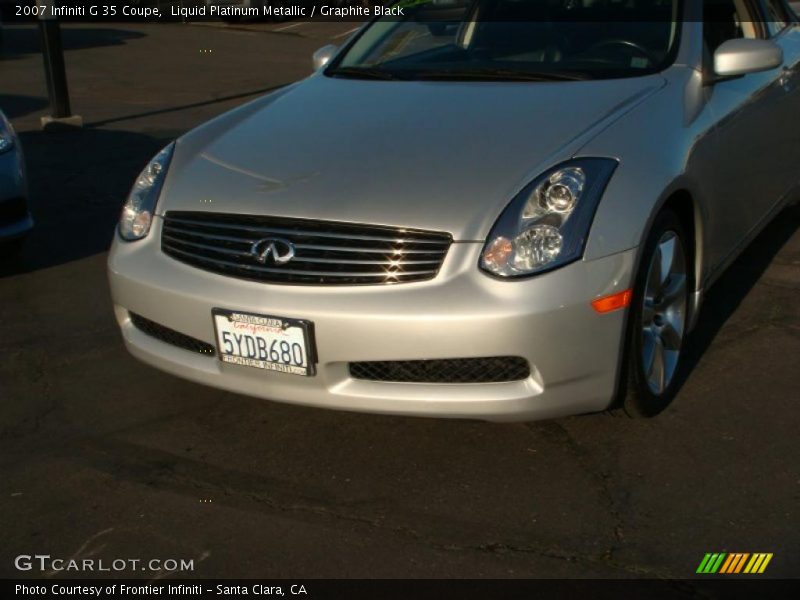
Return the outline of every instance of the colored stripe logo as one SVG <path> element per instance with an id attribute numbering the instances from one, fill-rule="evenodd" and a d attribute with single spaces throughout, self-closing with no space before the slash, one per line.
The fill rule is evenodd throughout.
<path id="1" fill-rule="evenodd" d="M 699 574 L 762 574 L 773 557 L 773 553 L 706 553 L 696 571 Z"/>

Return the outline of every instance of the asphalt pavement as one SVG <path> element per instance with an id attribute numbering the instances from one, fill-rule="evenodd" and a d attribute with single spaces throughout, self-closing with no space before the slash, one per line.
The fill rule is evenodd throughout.
<path id="1" fill-rule="evenodd" d="M 343 26 L 286 24 L 214 25 L 76 24 L 63 28 L 73 108 L 87 123 L 77 131 L 41 132 L 38 119 L 48 108 L 35 28 L 26 25 L 6 27 L 0 103 L 21 134 L 31 176 L 32 207 L 37 227 L 19 259 L 0 268 L 0 577 L 54 575 L 15 570 L 17 555 L 44 554 L 66 558 L 194 559 L 193 577 L 691 577 L 706 552 L 774 552 L 765 576 L 800 576 L 800 409 L 800 302 L 800 208 L 783 211 L 709 293 L 699 327 L 689 342 L 691 371 L 674 405 L 656 419 L 631 421 L 602 414 L 525 424 L 495 424 L 351 414 L 260 401 L 191 384 L 140 364 L 125 352 L 112 313 L 105 273 L 106 254 L 119 210 L 132 180 L 150 156 L 177 135 L 249 99 L 309 74 L 312 50 L 347 35 Z M 121 574 L 152 578 L 152 571 L 128 570 Z"/>

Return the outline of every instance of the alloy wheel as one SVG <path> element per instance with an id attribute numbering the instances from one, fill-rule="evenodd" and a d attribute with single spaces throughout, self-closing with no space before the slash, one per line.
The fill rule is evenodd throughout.
<path id="1" fill-rule="evenodd" d="M 673 379 L 678 363 L 685 331 L 687 296 L 687 269 L 684 249 L 680 237 L 673 231 L 665 231 L 661 237 L 653 254 L 649 268 L 644 293 L 644 303 L 641 322 L 642 341 L 641 348 L 641 364 L 650 391 L 657 396 L 663 394 Z"/>

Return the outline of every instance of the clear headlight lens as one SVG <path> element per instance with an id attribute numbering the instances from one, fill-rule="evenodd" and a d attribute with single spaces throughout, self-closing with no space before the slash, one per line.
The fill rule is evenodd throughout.
<path id="1" fill-rule="evenodd" d="M 508 278 L 527 276 L 560 266 L 577 259 L 582 255 L 586 239 L 600 198 L 618 163 L 614 159 L 589 158 L 572 160 L 545 173 L 526 186 L 508 206 L 494 225 L 482 253 L 480 263 L 481 268 L 495 275 Z"/>
<path id="2" fill-rule="evenodd" d="M 174 148 L 174 141 L 158 153 L 148 164 L 138 176 L 123 208 L 119 224 L 119 233 L 123 240 L 132 241 L 144 238 L 149 232 L 156 206 L 172 155 Z"/>
<path id="3" fill-rule="evenodd" d="M 544 206 L 548 211 L 563 214 L 571 212 L 584 188 L 586 180 L 584 170 L 574 167 L 556 171 L 548 180 L 542 192 Z"/>

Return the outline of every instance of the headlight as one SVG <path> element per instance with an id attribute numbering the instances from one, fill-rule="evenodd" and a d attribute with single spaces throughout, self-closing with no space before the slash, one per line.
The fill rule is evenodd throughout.
<path id="1" fill-rule="evenodd" d="M 505 209 L 493 227 L 482 252 L 480 262 L 481 268 L 495 275 L 508 278 L 528 276 L 563 265 L 580 258 L 599 201 L 618 163 L 614 159 L 596 158 L 571 160 L 545 173 L 526 186 Z"/>
<path id="2" fill-rule="evenodd" d="M 15 146 L 15 133 L 11 125 L 2 113 L 0 113 L 0 155 L 10 150 Z"/>
<path id="3" fill-rule="evenodd" d="M 159 196 L 174 149 L 175 143 L 173 142 L 158 153 L 148 164 L 138 176 L 123 208 L 119 226 L 119 233 L 124 240 L 131 241 L 142 239 L 148 234 Z"/>

